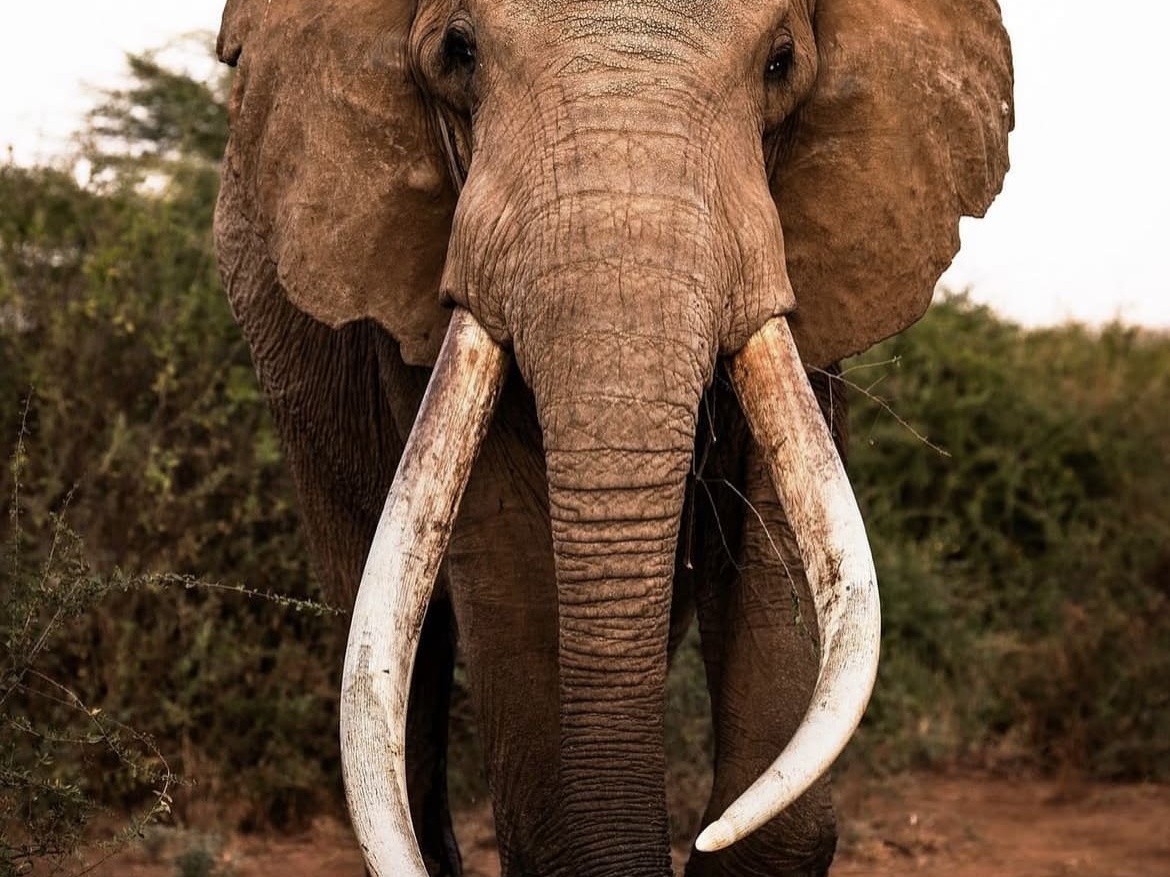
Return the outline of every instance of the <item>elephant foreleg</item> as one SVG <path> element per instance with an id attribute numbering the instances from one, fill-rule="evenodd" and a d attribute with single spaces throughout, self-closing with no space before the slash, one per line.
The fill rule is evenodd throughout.
<path id="1" fill-rule="evenodd" d="M 404 366 L 396 344 L 375 326 L 357 323 L 335 331 L 312 320 L 289 305 L 258 240 L 239 237 L 232 305 L 248 340 L 297 487 L 300 507 L 316 570 L 330 602 L 343 607 L 351 603 L 393 474 L 426 382 L 426 371 Z M 439 598 L 431 608 L 421 640 L 412 687 L 408 724 L 408 782 L 415 825 L 425 861 L 435 877 L 455 877 L 461 873 L 446 797 L 446 730 L 454 647 L 449 601 Z"/>
<path id="2" fill-rule="evenodd" d="M 411 688 L 407 722 L 407 746 L 406 757 L 407 777 L 414 828 L 429 872 L 432 877 L 460 877 L 463 868 L 452 824 L 447 789 L 448 716 L 455 659 L 454 624 L 449 600 L 445 596 L 434 599 L 428 610 L 419 645 Z"/>
<path id="3" fill-rule="evenodd" d="M 741 451 L 730 456 L 743 467 L 735 472 L 723 471 L 727 482 L 710 494 L 719 500 L 707 503 L 707 515 L 720 517 L 719 526 L 708 520 L 709 528 L 724 535 L 720 545 L 710 549 L 706 573 L 696 581 L 696 598 L 717 743 L 713 787 L 703 824 L 715 818 L 765 770 L 790 739 L 806 710 L 817 671 L 816 619 L 799 552 L 782 507 L 773 488 L 763 454 L 745 433 L 738 436 Z M 688 877 L 807 876 L 827 874 L 837 842 L 829 779 L 825 776 L 789 808 L 758 831 L 728 849 L 713 854 L 693 853 L 687 868 Z M 829 376 L 823 374 L 813 381 L 839 441 L 844 434 L 844 408 L 840 399 L 828 400 Z"/>
<path id="4" fill-rule="evenodd" d="M 493 803 L 503 877 L 569 873 L 559 857 L 557 769 L 559 744 L 557 645 L 557 611 L 545 474 L 539 430 L 529 393 L 514 378 L 506 388 L 498 413 L 471 475 L 448 551 L 446 566 L 457 620 L 461 653 L 465 661 Z"/>
<path id="5" fill-rule="evenodd" d="M 796 546 L 761 462 L 752 459 L 743 492 L 749 506 L 744 521 L 739 570 L 728 581 L 703 583 L 698 601 L 705 659 L 709 671 L 716 744 L 715 772 L 704 824 L 716 817 L 765 770 L 790 739 L 807 707 L 817 669 L 815 617 Z M 826 873 L 835 847 L 835 829 L 828 779 L 823 779 L 792 806 L 761 829 L 730 848 L 714 854 L 694 853 L 687 869 L 688 877 L 801 875 L 807 877 Z"/>

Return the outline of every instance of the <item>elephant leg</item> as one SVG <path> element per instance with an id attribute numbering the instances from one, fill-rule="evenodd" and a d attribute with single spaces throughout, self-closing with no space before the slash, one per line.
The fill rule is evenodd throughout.
<path id="1" fill-rule="evenodd" d="M 739 570 L 725 582 L 709 580 L 699 585 L 698 603 L 705 659 L 708 664 L 716 742 L 715 776 L 704 824 L 713 820 L 768 767 L 790 738 L 805 712 L 816 675 L 815 617 L 794 540 L 769 481 L 765 466 L 752 450 L 743 492 L 748 508 L 744 519 Z M 791 807 L 756 832 L 730 848 L 713 854 L 693 853 L 687 872 L 692 877 L 762 875 L 818 875 L 826 873 L 835 847 L 835 828 L 828 780 L 824 778 Z"/>
<path id="2" fill-rule="evenodd" d="M 696 599 L 711 698 L 716 741 L 713 786 L 703 824 L 708 824 L 765 771 L 791 738 L 807 707 L 817 672 L 816 619 L 796 541 L 774 490 L 763 455 L 744 430 L 738 438 L 742 470 L 728 474 L 727 483 L 712 486 L 707 514 L 721 519 L 719 526 L 709 520 L 708 527 L 723 534 L 721 540 L 738 540 L 738 558 L 734 563 L 725 546 L 710 546 L 704 573 L 696 583 Z M 793 805 L 753 834 L 727 849 L 713 854 L 693 853 L 687 869 L 688 877 L 729 877 L 827 874 L 836 845 L 836 828 L 828 777 L 824 777 Z M 844 407 L 829 399 L 824 375 L 813 382 L 839 438 L 844 435 Z"/>
<path id="3" fill-rule="evenodd" d="M 288 304 L 264 259 L 241 259 L 241 266 L 262 265 L 250 295 L 239 293 L 233 304 L 250 343 L 259 378 L 265 390 L 298 491 L 303 522 L 316 569 L 330 601 L 343 607 L 352 604 L 385 497 L 427 380 L 427 372 L 404 365 L 395 341 L 369 324 L 356 324 L 335 331 L 306 317 Z M 454 650 L 450 602 L 439 598 L 428 613 L 415 666 L 408 717 L 408 785 L 417 836 L 431 875 L 453 877 L 461 873 L 458 851 L 454 843 L 446 791 L 446 728 Z"/>
<path id="4" fill-rule="evenodd" d="M 371 324 L 357 324 L 334 331 L 303 316 L 280 297 L 270 301 L 261 323 L 268 331 L 253 341 L 253 353 L 292 467 L 313 559 L 332 601 L 351 606 L 390 483 L 427 383 L 428 372 L 405 365 L 396 342 Z M 447 724 L 455 649 L 451 608 L 441 583 L 424 625 L 413 675 L 407 721 L 407 781 L 413 821 L 423 858 L 432 877 L 457 877 L 463 872 L 449 812 L 446 775 Z M 284 360 L 274 365 L 263 354 L 270 349 Z M 273 330 L 281 336 L 283 344 L 270 346 Z"/>
<path id="5" fill-rule="evenodd" d="M 502 875 L 548 875 L 564 871 L 563 864 L 555 861 L 558 810 L 557 773 L 559 742 L 556 596 L 542 444 L 530 394 L 513 374 L 472 473 L 447 554 L 446 564 L 459 635 L 484 754 L 487 777 L 493 800 Z"/>
<path id="6" fill-rule="evenodd" d="M 411 687 L 407 718 L 406 753 L 407 783 L 415 832 L 430 877 L 460 877 L 463 868 L 452 824 L 447 787 L 448 716 L 455 659 L 454 619 L 449 600 L 443 596 L 433 600 L 428 610 L 420 639 Z"/>

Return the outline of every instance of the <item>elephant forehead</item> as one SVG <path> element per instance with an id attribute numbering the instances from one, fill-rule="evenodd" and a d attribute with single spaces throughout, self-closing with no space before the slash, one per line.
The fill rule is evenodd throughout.
<path id="1" fill-rule="evenodd" d="M 497 5 L 519 21 L 547 25 L 551 23 L 574 32 L 607 33 L 617 27 L 643 33 L 661 33 L 662 23 L 670 19 L 681 22 L 692 22 L 708 27 L 720 28 L 726 26 L 726 9 L 732 5 L 728 0 L 664 0 L 648 4 L 642 0 L 505 0 Z"/>
<path id="2" fill-rule="evenodd" d="M 726 46 L 744 50 L 743 37 L 758 38 L 762 31 L 777 22 L 792 4 L 790 0 L 658 0 L 652 3 L 641 0 L 503 0 L 503 2 L 484 3 L 482 13 L 492 25 L 514 35 L 538 36 L 550 43 L 608 45 L 620 52 L 631 52 L 665 62 L 686 58 L 694 54 L 701 56 L 721 56 Z"/>

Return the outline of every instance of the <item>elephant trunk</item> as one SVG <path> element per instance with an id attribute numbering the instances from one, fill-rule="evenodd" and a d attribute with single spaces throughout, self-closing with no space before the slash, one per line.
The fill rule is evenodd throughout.
<path id="1" fill-rule="evenodd" d="M 577 467 L 573 485 L 550 480 L 550 500 L 558 598 L 561 740 L 560 782 L 565 821 L 574 853 L 591 874 L 661 875 L 669 872 L 668 828 L 664 792 L 663 718 L 671 592 L 678 516 L 681 509 L 682 477 L 689 456 L 672 452 L 649 463 L 636 456 L 625 456 L 615 468 L 610 452 L 550 453 L 551 465 Z M 618 486 L 615 475 L 629 481 L 633 472 L 652 483 Z"/>
<path id="2" fill-rule="evenodd" d="M 694 426 L 701 382 L 677 380 L 677 364 L 693 357 L 691 345 L 650 348 L 631 375 L 619 366 L 623 354 L 620 336 L 604 335 L 582 340 L 582 360 L 570 379 L 536 396 L 545 436 L 551 522 L 558 598 L 561 746 L 559 776 L 568 840 L 583 874 L 664 875 L 670 870 L 664 774 L 663 724 L 668 634 L 678 526 L 693 447 Z M 656 374 L 663 385 L 651 391 L 642 376 Z"/>
<path id="3" fill-rule="evenodd" d="M 693 155 L 658 155 L 659 182 L 640 164 L 614 169 L 606 127 L 598 121 L 599 136 L 574 142 L 581 165 L 561 175 L 545 209 L 531 209 L 542 220 L 525 229 L 537 252 L 529 271 L 519 271 L 504 313 L 519 371 L 532 391 L 544 439 L 558 611 L 560 753 L 558 777 L 566 845 L 580 875 L 667 875 L 670 867 L 663 730 L 668 637 L 679 522 L 692 459 L 700 398 L 714 371 L 723 317 L 719 285 L 729 273 L 709 206 L 681 166 L 692 168 L 701 162 Z M 613 179 L 599 186 L 595 170 L 608 164 Z M 646 144 L 664 140 L 647 134 Z"/>

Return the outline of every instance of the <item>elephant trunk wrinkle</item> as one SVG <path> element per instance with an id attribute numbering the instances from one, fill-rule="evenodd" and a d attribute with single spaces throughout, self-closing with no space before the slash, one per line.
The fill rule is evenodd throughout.
<path id="1" fill-rule="evenodd" d="M 604 341 L 578 347 L 578 367 L 568 373 L 572 379 L 541 384 L 535 395 L 545 434 L 551 524 L 558 598 L 561 742 L 559 777 L 568 838 L 578 857 L 582 877 L 614 874 L 660 877 L 670 874 L 669 829 L 664 784 L 663 722 L 670 613 L 678 531 L 692 453 L 703 369 L 675 361 L 663 362 L 663 350 L 681 360 L 679 344 L 660 344 L 638 358 L 637 367 L 612 368 L 608 356 L 615 351 Z"/>

